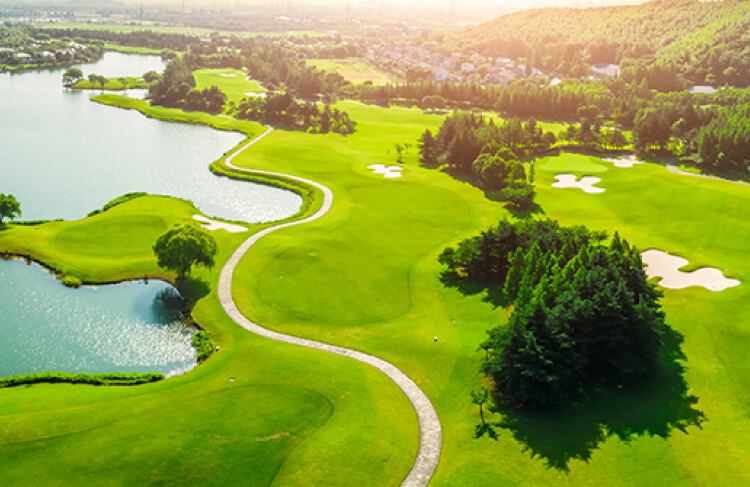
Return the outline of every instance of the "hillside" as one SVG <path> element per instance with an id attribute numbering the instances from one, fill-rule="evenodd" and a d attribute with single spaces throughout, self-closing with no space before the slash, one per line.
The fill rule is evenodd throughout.
<path id="1" fill-rule="evenodd" d="M 704 3 L 697 0 L 662 0 L 635 6 L 604 7 L 587 9 L 553 8 L 524 11 L 498 18 L 447 38 L 444 45 L 448 49 L 468 53 L 476 51 L 494 57 L 524 58 L 537 67 L 566 74 L 579 76 L 587 73 L 590 65 L 597 63 L 620 63 L 628 58 L 645 62 L 655 61 L 674 64 L 684 77 L 694 84 L 724 84 L 747 85 L 750 81 L 750 3 L 736 0 Z"/>

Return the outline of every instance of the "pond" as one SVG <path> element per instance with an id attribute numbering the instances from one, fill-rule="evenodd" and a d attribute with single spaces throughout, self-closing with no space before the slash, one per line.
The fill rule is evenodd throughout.
<path id="1" fill-rule="evenodd" d="M 20 260 L 0 261 L 0 281 L 3 285 L 0 306 L 0 376 L 45 371 L 92 372 L 142 372 L 153 371 L 171 375 L 187 371 L 196 365 L 196 352 L 191 343 L 194 330 L 179 321 L 179 307 L 161 296 L 174 290 L 170 285 L 158 281 L 125 283 L 74 289 L 64 287 L 49 271 L 35 264 L 29 265 Z"/>
<path id="2" fill-rule="evenodd" d="M 0 193 L 14 194 L 21 204 L 24 219 L 80 218 L 114 198 L 130 191 L 143 191 L 189 199 L 208 215 L 249 222 L 270 221 L 296 214 L 302 203 L 300 196 L 277 188 L 216 177 L 208 169 L 209 164 L 244 139 L 240 134 L 213 130 L 207 127 L 162 122 L 146 118 L 139 113 L 96 104 L 89 100 L 92 92 L 65 90 L 61 82 L 63 70 L 0 74 Z M 184 372 L 196 365 L 196 353 L 191 344 L 193 330 L 176 320 L 175 310 L 158 297 L 172 288 L 161 282 L 123 284 L 67 289 L 40 266 L 0 260 L 0 376 L 50 370 L 77 372 L 129 372 L 158 371 L 169 375 Z M 93 73 L 113 77 L 138 76 L 150 70 L 163 71 L 164 64 L 158 57 L 108 53 L 97 63 L 80 66 L 86 75 Z"/>
<path id="3" fill-rule="evenodd" d="M 204 126 L 170 123 L 149 119 L 138 112 L 119 109 L 91 102 L 89 98 L 100 91 L 64 90 L 61 80 L 63 69 L 0 75 L 0 169 L 3 175 L 0 181 L 0 192 L 14 194 L 21 204 L 24 220 L 64 218 L 71 219 L 80 218 L 118 196 L 135 190 L 189 199 L 207 215 L 250 222 L 270 221 L 284 218 L 297 212 L 303 202 L 298 195 L 277 188 L 215 177 L 207 166 L 245 138 L 239 133 L 218 131 Z M 141 75 L 150 70 L 164 70 L 160 57 L 109 52 L 97 63 L 80 66 L 85 75 L 92 73 L 108 76 Z"/>

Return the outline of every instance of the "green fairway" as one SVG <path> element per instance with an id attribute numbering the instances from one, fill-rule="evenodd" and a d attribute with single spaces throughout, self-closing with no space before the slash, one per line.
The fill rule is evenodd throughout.
<path id="1" fill-rule="evenodd" d="M 340 59 L 307 59 L 306 63 L 323 71 L 336 72 L 340 74 L 347 80 L 355 84 L 360 84 L 366 81 L 370 81 L 376 85 L 382 85 L 394 80 L 368 62 L 365 58 L 342 58 Z"/>
<path id="2" fill-rule="evenodd" d="M 522 485 L 613 486 L 663 486 L 742 485 L 750 483 L 750 371 L 745 350 L 750 331 L 747 283 L 750 270 L 745 248 L 750 232 L 746 218 L 750 189 L 744 186 L 675 174 L 655 163 L 620 169 L 595 157 L 568 153 L 536 161 L 537 201 L 547 217 L 620 234 L 641 249 L 658 248 L 687 258 L 692 268 L 710 265 L 743 284 L 716 294 L 701 288 L 666 290 L 663 302 L 669 324 L 684 336 L 686 394 L 681 394 L 678 375 L 666 370 L 634 388 L 599 397 L 583 408 L 507 417 L 491 414 L 490 421 L 514 421 L 513 427 L 498 427 L 499 440 L 471 437 L 480 417 L 468 394 L 481 383 L 479 343 L 507 314 L 480 290 L 444 286 L 436 258 L 445 245 L 475 234 L 508 214 L 504 207 L 468 183 L 419 165 L 414 144 L 424 129 L 437 129 L 443 117 L 418 110 L 374 107 L 352 102 L 338 103 L 358 124 L 355 135 L 315 135 L 277 130 L 234 159 L 236 165 L 310 178 L 333 189 L 334 207 L 321 219 L 263 237 L 240 263 L 234 278 L 233 297 L 247 318 L 274 330 L 357 349 L 387 359 L 414 379 L 435 405 L 443 428 L 443 453 L 432 486 Z M 256 338 L 228 320 L 212 292 L 197 304 L 193 315 L 222 350 L 189 374 L 156 384 L 131 388 L 38 386 L 0 391 L 0 450 L 7 455 L 0 474 L 18 484 L 32 469 L 40 483 L 57 476 L 99 483 L 297 485 L 397 485 L 407 473 L 416 450 L 417 428 L 413 410 L 398 389 L 375 370 L 348 359 Z M 166 226 L 190 216 L 193 208 L 181 201 L 140 198 L 85 221 L 54 223 L 0 232 L 0 248 L 26 249 L 69 271 L 105 280 L 113 273 L 158 274 L 147 243 Z M 232 127 L 240 121 L 141 104 L 106 95 L 97 100 L 129 105 L 150 115 Z M 601 195 L 550 187 L 556 173 L 600 176 Z M 215 270 L 196 273 L 214 288 L 220 266 L 245 236 L 217 232 L 220 251 Z M 396 164 L 394 144 L 409 143 L 402 178 L 386 179 L 366 167 L 370 164 Z M 144 228 L 141 236 L 126 229 Z M 257 123 L 246 133 L 262 131 Z"/>
<path id="3" fill-rule="evenodd" d="M 443 455 L 433 485 L 485 485 L 503 480 L 511 484 L 618 485 L 732 485 L 739 479 L 750 480 L 743 466 L 750 457 L 750 440 L 739 432 L 749 428 L 745 407 L 750 375 L 736 340 L 749 335 L 746 285 L 715 294 L 700 288 L 666 292 L 664 302 L 669 324 L 685 336 L 688 395 L 675 404 L 670 396 L 658 393 L 675 377 L 659 378 L 623 395 L 596 402 L 583 411 L 559 411 L 526 420 L 515 430 L 499 429 L 499 441 L 471 438 L 479 413 L 467 394 L 479 384 L 480 345 L 487 329 L 496 325 L 505 313 L 486 302 L 482 293 L 464 295 L 456 289 L 441 286 L 436 256 L 445 244 L 477 232 L 505 213 L 501 205 L 487 200 L 479 190 L 435 171 L 417 167 L 415 153 L 408 154 L 403 179 L 387 180 L 368 172 L 366 164 L 394 162 L 386 153 L 391 144 L 414 138 L 426 127 L 435 128 L 438 119 L 411 111 L 376 108 L 348 102 L 339 104 L 359 122 L 357 134 L 344 139 L 276 131 L 234 162 L 249 167 L 278 170 L 324 182 L 334 190 L 337 203 L 327 217 L 306 227 L 286 230 L 261 241 L 241 263 L 235 279 L 235 300 L 248 317 L 281 331 L 365 350 L 393 362 L 412 376 L 434 402 L 443 426 Z M 750 275 L 743 248 L 750 231 L 741 216 L 750 200 L 746 187 L 670 174 L 663 166 L 646 164 L 628 170 L 586 155 L 565 154 L 537 162 L 538 200 L 547 215 L 568 224 L 582 223 L 597 229 L 615 230 L 643 249 L 656 247 L 687 257 L 693 266 L 712 265 L 745 283 Z M 549 186 L 559 172 L 597 173 L 607 191 L 599 196 Z M 707 419 L 701 429 L 693 425 L 703 413 Z M 722 455 L 730 444 L 731 458 Z"/>
<path id="4" fill-rule="evenodd" d="M 263 93 L 267 91 L 256 81 L 247 79 L 247 75 L 240 70 L 232 69 L 202 69 L 193 72 L 196 82 L 196 89 L 202 89 L 209 88 L 212 86 L 216 86 L 227 95 L 227 102 L 231 102 L 238 103 L 250 93 Z"/>

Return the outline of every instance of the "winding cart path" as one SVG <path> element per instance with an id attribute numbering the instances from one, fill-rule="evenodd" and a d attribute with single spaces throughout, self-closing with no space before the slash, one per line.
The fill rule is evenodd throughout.
<path id="1" fill-rule="evenodd" d="M 325 343 L 283 334 L 268 329 L 251 321 L 240 312 L 232 297 L 232 277 L 239 262 L 255 243 L 268 234 L 285 228 L 303 224 L 319 219 L 329 211 L 333 202 L 333 192 L 322 184 L 302 178 L 280 173 L 247 169 L 236 166 L 232 163 L 235 157 L 271 133 L 274 128 L 269 128 L 266 132 L 249 142 L 226 158 L 225 164 L 232 169 L 250 174 L 261 174 L 291 179 L 320 189 L 324 195 L 324 201 L 320 209 L 313 214 L 303 219 L 284 223 L 270 227 L 251 236 L 238 247 L 221 270 L 218 291 L 219 300 L 226 313 L 239 325 L 253 333 L 270 339 L 315 349 L 348 357 L 370 365 L 380 370 L 394 382 L 404 393 L 411 403 L 417 415 L 420 429 L 420 440 L 419 449 L 414 463 L 410 471 L 401 484 L 401 487 L 425 487 L 429 482 L 437 466 L 441 450 L 441 427 L 436 411 L 425 394 L 406 374 L 390 363 L 377 357 L 354 350 Z"/>

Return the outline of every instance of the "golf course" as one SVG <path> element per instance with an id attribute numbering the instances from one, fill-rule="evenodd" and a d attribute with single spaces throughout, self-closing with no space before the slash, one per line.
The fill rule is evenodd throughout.
<path id="1" fill-rule="evenodd" d="M 518 218 L 496 194 L 419 162 L 416 140 L 427 128 L 435 132 L 446 115 L 342 101 L 334 105 L 358 122 L 354 134 L 313 134 L 297 130 L 265 130 L 260 124 L 176 108 L 152 107 L 145 101 L 103 94 L 94 100 L 125 116 L 129 107 L 162 123 L 184 122 L 242 133 L 246 138 L 215 161 L 205 160 L 217 174 L 243 180 L 249 188 L 259 182 L 296 193 L 302 202 L 297 213 L 273 222 L 230 219 L 248 232 L 209 231 L 219 245 L 213 269 L 194 268 L 188 288 L 194 322 L 207 331 L 217 351 L 191 371 L 154 383 L 129 387 L 45 384 L 0 389 L 0 475 L 8 485 L 69 485 L 86 483 L 104 485 L 398 486 L 409 476 L 424 437 L 436 438 L 422 423 L 402 385 L 369 364 L 326 349 L 325 344 L 387 361 L 420 389 L 439 418 L 440 459 L 429 486 L 525 485 L 612 486 L 750 485 L 750 370 L 745 351 L 750 332 L 750 265 L 744 246 L 750 239 L 750 189 L 745 185 L 678 174 L 656 160 L 622 167 L 596 156 L 565 151 L 535 160 L 536 215 L 621 235 L 641 251 L 657 249 L 689 261 L 683 272 L 711 266 L 740 284 L 716 292 L 697 286 L 662 290 L 667 324 L 682 337 L 678 355 L 637 386 L 602 393 L 583 405 L 525 413 L 485 413 L 496 426 L 497 439 L 472 435 L 481 416 L 469 393 L 484 382 L 480 368 L 486 331 L 506 321 L 508 314 L 487 290 L 458 285 L 445 278 L 438 256 L 444 248 L 489 228 L 503 218 Z M 145 278 L 174 282 L 175 274 L 158 267 L 151 246 L 164 230 L 200 215 L 216 219 L 186 199 L 152 194 L 130 199 L 90 217 L 0 228 L 0 252 L 26 256 L 89 284 Z M 237 70 L 200 70 L 195 76 L 199 87 L 218 85 L 234 103 L 261 87 Z M 271 334 L 318 342 L 322 349 L 262 337 L 237 321 L 242 318 Z M 599 193 L 556 185 L 564 174 L 579 182 L 594 176 Z M 399 166 L 401 177 L 387 177 L 367 166 Z M 393 144 L 408 144 L 399 164 Z"/>

